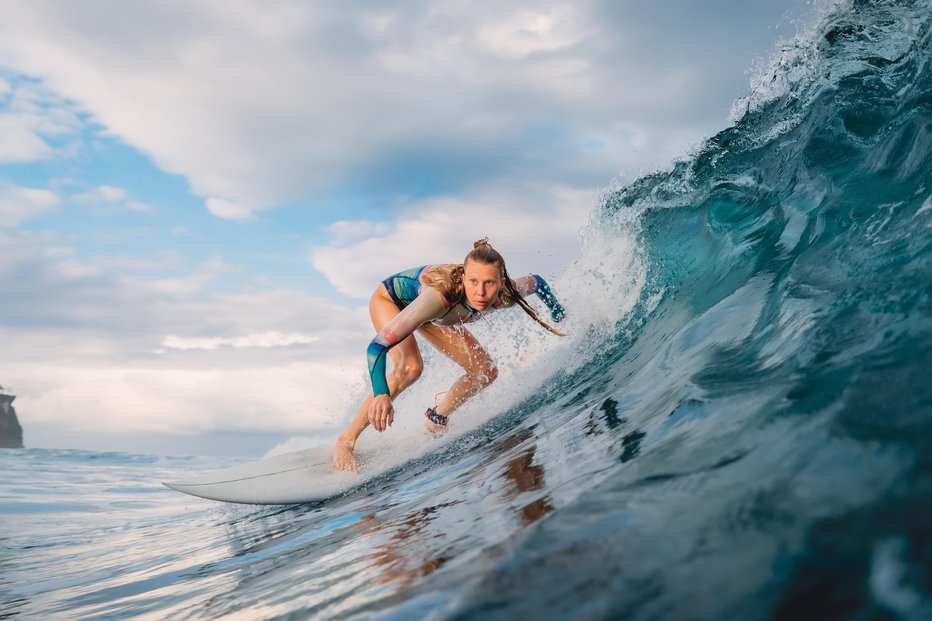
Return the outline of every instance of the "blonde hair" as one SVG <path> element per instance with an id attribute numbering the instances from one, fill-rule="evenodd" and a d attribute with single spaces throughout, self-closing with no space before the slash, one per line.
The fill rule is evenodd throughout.
<path id="1" fill-rule="evenodd" d="M 504 286 L 503 296 L 508 300 L 519 305 L 532 319 L 555 335 L 562 336 L 567 335 L 558 331 L 542 320 L 537 312 L 525 301 L 508 274 L 504 259 L 500 253 L 493 248 L 487 237 L 474 242 L 474 249 L 468 253 L 462 265 L 452 264 L 445 264 L 433 266 L 423 272 L 421 278 L 423 283 L 437 290 L 453 303 L 461 302 L 465 296 L 463 277 L 466 264 L 471 261 L 498 267 Z"/>
<path id="2" fill-rule="evenodd" d="M 464 294 L 463 283 L 464 266 L 457 264 L 438 264 L 430 267 L 423 271 L 420 277 L 422 283 L 438 291 L 449 301 L 454 304 L 460 302 Z"/>

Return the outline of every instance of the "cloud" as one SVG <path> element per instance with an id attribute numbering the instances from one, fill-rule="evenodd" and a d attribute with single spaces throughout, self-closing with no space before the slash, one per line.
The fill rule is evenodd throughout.
<path id="1" fill-rule="evenodd" d="M 716 40 L 761 38 L 762 22 L 769 27 L 792 0 L 740 12 L 718 3 L 705 12 L 687 11 L 690 19 L 601 2 L 501 3 L 486 1 L 453 4 L 421 0 L 389 6 L 376 2 L 346 6 L 321 3 L 208 0 L 195 4 L 149 0 L 130 3 L 64 3 L 47 0 L 12 1 L 0 18 L 0 63 L 33 77 L 76 103 L 111 134 L 142 151 L 165 171 L 184 175 L 214 216 L 245 221 L 259 209 L 295 200 L 318 204 L 335 192 L 358 191 L 389 209 L 399 195 L 420 197 L 472 190 L 508 179 L 550 178 L 579 188 L 603 184 L 621 169 L 655 168 L 724 122 L 750 59 L 726 45 L 711 45 Z M 19 141 L 22 157 L 38 157 L 40 144 Z M 631 137 L 644 134 L 656 148 L 638 150 Z"/>
<path id="2" fill-rule="evenodd" d="M 50 426 L 59 430 L 191 433 L 238 429 L 303 430 L 335 424 L 353 408 L 364 387 L 365 369 L 364 350 L 372 329 L 365 310 L 341 306 L 300 291 L 242 283 L 236 289 L 222 290 L 209 286 L 215 276 L 236 269 L 218 256 L 199 264 L 163 252 L 149 257 L 87 257 L 80 254 L 69 237 L 58 234 L 19 232 L 0 229 L 0 289 L 11 292 L 0 309 L 0 337 L 4 344 L 4 360 L 17 362 L 4 367 L 3 383 L 16 392 L 22 423 Z M 179 273 L 175 279 L 167 279 L 154 275 L 158 265 Z"/>
<path id="3" fill-rule="evenodd" d="M 389 225 L 385 223 L 380 223 L 363 220 L 342 220 L 333 223 L 325 229 L 334 243 L 345 243 L 354 240 L 387 233 L 390 229 Z"/>
<path id="4" fill-rule="evenodd" d="M 24 163 L 47 159 L 69 152 L 68 140 L 73 141 L 83 124 L 71 107 L 65 100 L 40 85 L 27 83 L 12 84 L 6 80 L 0 79 L 0 135 L 3 139 L 0 143 L 0 163 Z M 60 142 L 56 148 L 49 142 L 53 140 Z"/>
<path id="5" fill-rule="evenodd" d="M 124 206 L 127 210 L 142 213 L 154 213 L 154 208 L 149 204 L 134 200 L 131 200 L 126 202 Z"/>
<path id="6" fill-rule="evenodd" d="M 114 206 L 123 210 L 141 213 L 154 213 L 154 208 L 146 203 L 131 199 L 126 189 L 108 185 L 100 185 L 88 191 L 73 194 L 69 197 L 76 202 L 89 205 L 99 213 L 104 212 L 106 207 Z"/>
<path id="7" fill-rule="evenodd" d="M 162 345 L 167 348 L 184 350 L 195 349 L 212 350 L 224 347 L 238 348 L 262 348 L 285 347 L 295 345 L 307 345 L 318 341 L 320 337 L 298 334 L 285 334 L 278 332 L 267 332 L 259 334 L 252 334 L 236 337 L 192 338 L 185 338 L 169 335 L 162 340 Z"/>
<path id="8" fill-rule="evenodd" d="M 545 187 L 532 186 L 521 188 L 498 188 L 467 197 L 442 197 L 427 199 L 409 206 L 395 221 L 371 228 L 371 236 L 354 239 L 338 235 L 330 243 L 317 245 L 310 252 L 310 261 L 342 294 L 358 298 L 367 298 L 382 279 L 398 271 L 423 264 L 462 261 L 476 239 L 488 236 L 495 247 L 502 252 L 513 275 L 530 272 L 546 274 L 569 263 L 573 257 L 565 255 L 578 249 L 580 230 L 586 222 L 594 204 L 595 193 L 558 186 Z"/>
<path id="9" fill-rule="evenodd" d="M 32 118 L 21 115 L 4 114 L 0 113 L 0 135 L 3 139 L 0 143 L 0 163 L 27 162 L 48 158 L 53 150 L 35 133 L 35 124 Z"/>
<path id="10" fill-rule="evenodd" d="M 122 365 L 80 364 L 62 364 L 56 361 L 40 365 L 28 363 L 10 373 L 10 385 L 17 393 L 17 408 L 27 433 L 31 424 L 57 426 L 60 431 L 96 432 L 167 433 L 178 435 L 239 430 L 284 431 L 297 432 L 336 425 L 356 402 L 361 388 L 360 375 L 337 364 L 306 362 L 252 365 L 240 363 L 189 368 L 164 365 L 131 363 Z"/>
<path id="11" fill-rule="evenodd" d="M 232 220 L 241 221 L 254 219 L 254 213 L 250 208 L 240 205 L 228 200 L 213 197 L 206 200 L 205 205 L 209 212 L 218 218 Z"/>
<path id="12" fill-rule="evenodd" d="M 128 196 L 125 190 L 115 187 L 107 185 L 101 185 L 90 191 L 82 193 L 73 194 L 71 198 L 79 202 L 86 203 L 117 203 L 125 201 Z"/>
<path id="13" fill-rule="evenodd" d="M 16 187 L 10 187 L 4 188 L 0 187 L 0 227 L 7 227 L 14 226 L 25 220 L 53 211 L 61 205 L 61 201 L 58 195 L 51 191 L 43 189 Z"/>

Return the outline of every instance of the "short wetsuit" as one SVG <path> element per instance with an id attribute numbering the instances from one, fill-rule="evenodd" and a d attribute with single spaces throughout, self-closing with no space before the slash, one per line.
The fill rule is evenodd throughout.
<path id="1" fill-rule="evenodd" d="M 513 305 L 513 301 L 506 301 L 503 289 L 497 300 L 484 311 L 472 309 L 464 300 L 456 302 L 447 299 L 443 294 L 429 286 L 424 286 L 420 279 L 423 272 L 431 266 L 422 266 L 400 272 L 386 279 L 382 283 L 391 298 L 401 312 L 380 331 L 368 346 L 367 355 L 370 377 L 374 395 L 390 394 L 386 379 L 386 360 L 389 349 L 415 332 L 421 325 L 430 322 L 443 326 L 456 325 L 476 321 L 486 313 Z M 514 280 L 518 292 L 523 296 L 537 294 L 548 307 L 554 320 L 559 322 L 563 317 L 564 311 L 544 279 L 537 275 L 532 274 Z"/>

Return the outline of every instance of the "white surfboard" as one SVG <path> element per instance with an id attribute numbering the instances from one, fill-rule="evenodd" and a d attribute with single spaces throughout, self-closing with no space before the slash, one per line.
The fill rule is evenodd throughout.
<path id="1" fill-rule="evenodd" d="M 358 474 L 336 471 L 331 464 L 331 450 L 325 446 L 272 457 L 256 462 L 214 471 L 183 482 L 164 482 L 165 486 L 187 494 L 219 501 L 250 504 L 292 504 L 324 500 L 338 495 L 362 483 L 368 478 Z"/>

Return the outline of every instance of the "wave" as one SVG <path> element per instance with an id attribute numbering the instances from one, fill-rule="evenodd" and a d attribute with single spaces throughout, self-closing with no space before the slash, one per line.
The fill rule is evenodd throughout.
<path id="1" fill-rule="evenodd" d="M 932 539 L 932 527 L 913 517 L 932 510 L 932 259 L 932 88 L 929 2 L 842 2 L 830 7 L 818 26 L 781 48 L 771 66 L 754 80 L 754 92 L 734 105 L 734 125 L 711 138 L 687 160 L 606 194 L 586 236 L 591 247 L 610 248 L 615 237 L 635 234 L 646 273 L 633 312 L 618 316 L 611 335 L 594 334 L 586 350 L 599 353 L 584 368 L 561 379 L 562 413 L 577 423 L 588 408 L 588 432 L 612 436 L 617 466 L 593 478 L 595 484 L 531 536 L 503 574 L 532 574 L 507 595 L 486 584 L 483 601 L 525 600 L 538 588 L 548 593 L 540 610 L 574 599 L 592 583 L 608 587 L 603 609 L 633 617 L 795 617 L 801 614 L 835 617 L 890 611 L 910 616 L 929 613 L 928 565 L 918 561 Z M 534 570 L 539 563 L 567 555 L 583 568 L 570 579 Z"/>

